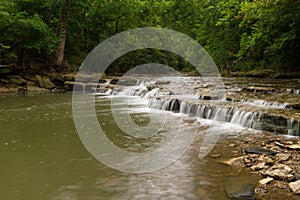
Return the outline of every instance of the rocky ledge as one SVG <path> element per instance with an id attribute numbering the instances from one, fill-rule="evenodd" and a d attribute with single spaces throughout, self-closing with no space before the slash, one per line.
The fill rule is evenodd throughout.
<path id="1" fill-rule="evenodd" d="M 104 92 L 115 87 L 115 85 L 118 81 L 118 79 L 104 76 L 100 74 L 91 74 L 84 76 L 80 77 L 76 77 L 76 74 L 66 74 L 62 75 L 53 73 L 53 74 L 48 73 L 48 74 L 42 73 L 44 74 L 28 75 L 12 75 L 0 76 L 0 94 L 6 93 L 43 92 L 57 92 L 72 91 L 74 86 L 80 87 L 89 92 Z M 77 80 L 75 83 L 75 80 L 77 78 L 84 80 L 81 82 Z"/>
<path id="2" fill-rule="evenodd" d="M 293 200 L 300 199 L 300 141 L 299 137 L 289 137 L 281 135 L 275 135 L 266 132 L 261 134 L 250 134 L 235 136 L 229 136 L 209 154 L 209 157 L 215 160 L 216 162 L 230 166 L 236 176 L 228 177 L 225 187 L 228 196 L 234 199 L 257 199 L 261 200 L 278 199 L 286 199 Z M 246 172 L 251 175 L 246 180 L 244 175 Z"/>

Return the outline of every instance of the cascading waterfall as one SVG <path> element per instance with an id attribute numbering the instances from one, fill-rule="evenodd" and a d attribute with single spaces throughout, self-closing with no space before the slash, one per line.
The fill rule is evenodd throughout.
<path id="1" fill-rule="evenodd" d="M 261 113 L 254 112 L 250 112 L 242 111 L 236 108 L 232 108 L 224 106 L 214 105 L 197 104 L 179 100 L 174 98 L 174 99 L 151 98 L 149 101 L 148 106 L 151 108 L 170 111 L 178 111 L 183 114 L 187 114 L 187 115 L 201 118 L 213 120 L 223 122 L 228 122 L 240 125 L 244 127 L 256 129 L 261 130 L 261 124 L 259 123 L 262 117 Z M 179 109 L 177 108 L 179 104 Z"/>
<path id="2" fill-rule="evenodd" d="M 118 93 L 119 96 L 140 96 L 140 97 L 144 96 L 147 92 L 148 91 L 147 88 L 142 85 L 138 86 L 133 86 L 125 88 L 125 89 Z"/>
<path id="3" fill-rule="evenodd" d="M 300 89 L 294 89 L 293 92 L 295 94 L 300 94 Z"/>
<path id="4" fill-rule="evenodd" d="M 258 100 L 251 99 L 242 101 L 241 102 L 251 103 L 259 106 L 273 107 L 276 108 L 287 108 L 285 107 L 289 104 L 285 103 L 273 102 L 269 102 L 261 100 Z"/>
<path id="5" fill-rule="evenodd" d="M 250 99 L 238 102 L 232 102 L 228 104 L 228 101 L 221 99 L 212 102 L 208 99 L 199 100 L 199 96 L 192 94 L 181 94 L 175 89 L 176 92 L 171 91 L 168 87 L 163 87 L 163 88 L 153 85 L 153 82 L 140 81 L 136 86 L 130 86 L 123 88 L 123 90 L 116 92 L 114 91 L 113 95 L 124 96 L 137 96 L 148 101 L 147 106 L 153 109 L 157 109 L 177 113 L 181 113 L 189 116 L 221 122 L 226 122 L 239 125 L 243 127 L 259 130 L 272 130 L 268 127 L 272 126 L 277 127 L 277 120 L 269 120 L 275 116 L 265 113 L 265 109 L 285 109 L 289 105 L 288 103 L 270 102 L 262 100 L 258 100 Z M 296 120 L 282 117 L 280 118 L 281 122 L 288 124 L 283 129 L 282 133 L 290 135 L 299 135 L 299 122 Z M 258 109 L 257 106 L 266 107 L 262 109 Z M 249 107 L 247 103 L 254 104 Z M 280 129 L 276 128 L 275 132 Z M 251 107 L 255 108 L 250 110 Z"/>
<path id="6" fill-rule="evenodd" d="M 293 118 L 288 120 L 287 121 L 288 135 L 299 135 L 299 122 L 295 121 Z"/>
<path id="7" fill-rule="evenodd" d="M 261 121 L 262 117 L 262 113 L 253 112 L 249 112 L 240 110 L 236 110 L 232 113 L 234 113 L 230 122 L 233 123 L 238 124 L 244 127 L 256 129 L 261 130 L 261 125 L 259 122 Z"/>

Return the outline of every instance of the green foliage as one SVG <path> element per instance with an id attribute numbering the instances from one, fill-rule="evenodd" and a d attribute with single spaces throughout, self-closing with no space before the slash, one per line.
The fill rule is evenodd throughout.
<path id="1" fill-rule="evenodd" d="M 266 66 L 283 70 L 287 68 L 295 67 L 299 67 L 299 58 L 297 55 L 300 50 L 299 40 L 300 26 L 299 28 L 300 20 L 299 14 L 300 12 L 300 0 L 272 0 L 267 1 L 256 1 L 244 3 L 241 10 L 244 16 L 240 26 L 241 29 L 245 29 L 242 35 L 240 43 L 241 48 L 238 55 L 241 61 L 256 64 L 262 66 Z"/>
<path id="2" fill-rule="evenodd" d="M 34 13 L 28 13 L 23 9 L 20 8 L 16 3 L 9 1 L 4 1 L 0 6 L 0 30 L 0 41 L 2 41 L 0 44 L 0 51 L 2 60 L 5 60 L 11 62 L 15 61 L 22 62 L 29 62 L 33 57 L 37 56 L 43 59 L 47 59 L 50 54 L 53 53 L 56 46 L 57 40 L 51 30 L 47 25 L 42 19 L 41 15 Z"/>
<path id="3" fill-rule="evenodd" d="M 88 53 L 98 44 L 109 37 L 121 32 L 134 28 L 152 26 L 170 28 L 184 33 L 197 40 L 208 51 L 222 71 L 227 74 L 231 71 L 269 68 L 284 71 L 295 71 L 299 67 L 300 59 L 298 55 L 300 51 L 300 0 L 256 0 L 252 1 L 246 0 L 192 0 L 188 1 L 176 0 L 1 0 L 0 5 L 0 64 L 6 64 L 15 63 L 27 66 L 30 61 L 38 61 L 52 65 L 62 35 L 66 32 L 65 61 L 71 66 L 79 66 Z M 139 64 L 154 62 L 165 64 L 186 72 L 194 70 L 191 66 L 178 56 L 168 52 L 151 49 L 141 51 L 136 51 L 126 55 L 116 61 L 108 71 L 122 73 Z"/>

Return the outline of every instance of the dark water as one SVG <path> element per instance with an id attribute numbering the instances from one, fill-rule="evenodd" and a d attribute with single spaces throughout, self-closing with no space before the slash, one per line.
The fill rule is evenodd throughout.
<path id="1" fill-rule="evenodd" d="M 73 122 L 72 113 L 71 94 L 64 95 L 8 96 L 0 98 L 0 156 L 1 163 L 0 167 L 1 187 L 0 199 L 22 199 L 26 200 L 41 199 L 137 199 L 208 199 L 214 190 L 217 195 L 226 199 L 225 193 L 217 187 L 211 187 L 211 180 L 216 178 L 205 169 L 208 165 L 213 166 L 213 163 L 209 164 L 207 160 L 198 160 L 197 155 L 197 150 L 192 148 L 180 159 L 170 166 L 159 171 L 143 174 L 133 174 L 120 172 L 105 166 L 91 156 L 80 141 Z M 148 143 L 144 142 L 140 143 L 128 140 L 122 147 L 135 151 L 146 150 L 153 145 L 162 140 L 168 140 L 167 136 L 159 136 Z M 110 118 L 103 118 L 108 103 L 106 99 L 100 99 L 96 105 L 98 110 L 100 123 L 106 122 L 109 127 Z M 117 138 L 118 129 L 111 129 L 111 138 L 116 140 L 121 146 L 124 139 Z M 214 171 L 215 177 L 221 181 L 222 177 L 216 166 L 209 169 Z M 140 118 L 139 113 L 132 117 Z"/>

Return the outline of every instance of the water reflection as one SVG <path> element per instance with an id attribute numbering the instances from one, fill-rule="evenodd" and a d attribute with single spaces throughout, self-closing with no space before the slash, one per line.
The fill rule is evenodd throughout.
<path id="1" fill-rule="evenodd" d="M 197 159 L 198 147 L 193 146 L 178 160 L 174 164 L 156 172 L 145 174 L 129 174 L 120 172 L 107 167 L 100 163 L 89 154 L 80 141 L 74 126 L 71 113 L 71 95 L 59 95 L 16 97 L 1 98 L 0 108 L 1 112 L 0 119 L 0 155 L 1 163 L 0 167 L 1 187 L 0 199 L 22 199 L 26 200 L 43 199 L 63 200 L 70 199 L 105 199 L 110 200 L 131 199 L 210 199 L 209 194 L 217 188 L 211 187 L 214 177 L 204 175 L 209 161 Z M 169 139 L 162 133 L 160 139 Z M 107 124 L 114 122 L 109 118 Z M 130 144 L 127 148 L 134 149 Z M 154 139 L 151 143 L 158 141 Z"/>

